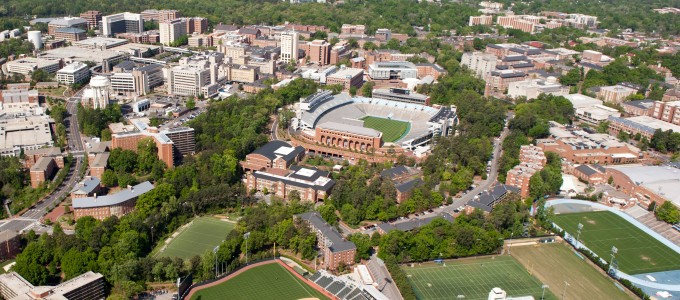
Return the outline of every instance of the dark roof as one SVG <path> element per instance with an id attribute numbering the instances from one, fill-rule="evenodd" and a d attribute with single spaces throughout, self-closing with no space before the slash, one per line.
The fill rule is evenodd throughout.
<path id="1" fill-rule="evenodd" d="M 406 174 L 411 173 L 407 166 L 399 165 L 392 168 L 384 170 L 381 173 L 381 177 L 385 177 L 392 178 Z"/>
<path id="2" fill-rule="evenodd" d="M 597 170 L 602 173 L 606 173 L 606 169 L 601 165 L 597 164 L 593 165 L 591 167 Z"/>
<path id="3" fill-rule="evenodd" d="M 502 49 L 502 47 L 496 44 L 489 43 L 488 45 L 487 43 L 487 47 L 493 48 L 496 49 Z"/>
<path id="4" fill-rule="evenodd" d="M 442 213 L 425 218 L 416 218 L 406 221 L 392 224 L 388 223 L 381 223 L 377 225 L 380 229 L 387 233 L 393 230 L 406 231 L 410 231 L 421 227 L 430 224 L 434 220 L 438 218 L 442 218 L 450 222 L 454 222 L 454 218 L 450 214 L 446 213 Z"/>
<path id="5" fill-rule="evenodd" d="M 214 31 L 234 31 L 238 30 L 238 26 L 234 25 L 219 24 L 214 26 Z"/>
<path id="6" fill-rule="evenodd" d="M 318 191 L 328 192 L 334 185 L 336 182 L 328 177 L 329 172 L 316 169 L 296 166 L 291 166 L 290 169 L 294 172 L 285 176 L 269 173 L 265 171 L 257 171 L 252 174 L 255 178 L 278 182 L 283 182 L 287 185 L 303 188 L 311 188 Z"/>
<path id="7" fill-rule="evenodd" d="M 351 241 L 347 241 L 336 229 L 324 221 L 319 212 L 314 211 L 296 215 L 298 217 L 309 222 L 317 231 L 321 232 L 322 235 L 330 241 L 329 251 L 333 252 L 337 252 L 351 250 L 356 248 L 355 244 Z"/>
<path id="8" fill-rule="evenodd" d="M 96 189 L 96 188 L 100 183 L 100 179 L 96 177 L 90 177 L 88 176 L 83 180 L 76 185 L 71 191 L 71 193 L 89 194 Z"/>
<path id="9" fill-rule="evenodd" d="M 636 100 L 634 101 L 626 101 L 622 104 L 625 105 L 629 105 L 637 108 L 644 109 L 648 109 L 652 107 L 654 102 L 654 100 Z"/>
<path id="10" fill-rule="evenodd" d="M 468 202 L 467 205 L 477 208 L 479 208 L 485 211 L 490 212 L 498 200 L 505 195 L 510 192 L 519 194 L 519 189 L 513 186 L 503 185 L 495 186 L 491 191 L 484 192 L 479 195 L 479 198 Z"/>
<path id="11" fill-rule="evenodd" d="M 260 34 L 260 30 L 256 28 L 252 28 L 246 27 L 247 28 L 242 28 L 238 30 L 238 33 L 241 34 L 251 34 L 256 35 Z"/>
<path id="12" fill-rule="evenodd" d="M 148 180 L 132 187 L 123 189 L 116 194 L 98 197 L 91 197 L 77 198 L 72 200 L 73 204 L 72 203 L 73 208 L 89 208 L 116 205 L 136 198 L 145 193 L 151 191 L 154 187 Z"/>
<path id="13" fill-rule="evenodd" d="M 117 68 L 125 70 L 131 70 L 135 67 L 135 63 L 131 61 L 127 60 L 125 61 L 123 61 L 114 66 L 114 68 Z"/>
<path id="14" fill-rule="evenodd" d="M 304 152 L 304 148 L 300 146 L 294 148 L 289 144 L 285 142 L 281 141 L 271 141 L 254 151 L 253 153 L 262 155 L 268 158 L 272 161 L 278 157 L 282 157 L 286 161 L 291 161 L 300 154 Z M 277 153 L 276 154 L 277 150 L 281 149 L 282 147 L 293 148 L 293 150 L 286 154 L 283 154 L 283 152 Z"/>
<path id="15" fill-rule="evenodd" d="M 534 67 L 534 64 L 532 63 L 528 63 L 524 62 L 526 63 L 520 63 L 511 65 L 514 67 L 512 68 L 521 68 Z"/>
<path id="16" fill-rule="evenodd" d="M 594 69 L 599 71 L 603 70 L 603 66 L 602 68 L 601 66 L 586 62 L 580 62 L 580 65 L 585 68 Z"/>
<path id="17" fill-rule="evenodd" d="M 399 192 L 403 193 L 411 191 L 413 189 L 423 181 L 419 177 L 415 179 L 411 180 L 395 185 L 395 187 Z"/>
<path id="18" fill-rule="evenodd" d="M 590 176 L 598 173 L 598 171 L 594 169 L 587 165 L 583 164 L 575 168 L 578 170 L 582 173 L 586 175 L 586 176 Z"/>
<path id="19" fill-rule="evenodd" d="M 512 56 L 507 56 L 501 60 L 505 62 L 518 61 L 526 61 L 527 59 L 527 57 L 522 55 L 514 55 Z"/>

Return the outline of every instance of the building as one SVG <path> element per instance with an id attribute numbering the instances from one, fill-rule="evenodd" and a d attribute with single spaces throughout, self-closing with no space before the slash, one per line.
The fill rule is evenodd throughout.
<path id="1" fill-rule="evenodd" d="M 48 157 L 40 157 L 36 162 L 30 169 L 31 188 L 35 188 L 39 187 L 42 183 L 51 179 L 58 169 L 56 163 L 52 158 Z"/>
<path id="2" fill-rule="evenodd" d="M 108 159 L 110 155 L 109 152 L 97 153 L 95 154 L 90 152 L 88 155 L 88 159 L 90 170 L 90 175 L 97 178 L 101 178 L 106 169 L 108 165 Z"/>
<path id="3" fill-rule="evenodd" d="M 556 22 L 557 21 L 548 20 L 544 17 L 535 16 L 529 15 L 512 15 L 510 16 L 499 16 L 496 21 L 498 25 L 502 26 L 506 28 L 517 29 L 528 33 L 532 33 L 538 32 L 545 28 L 552 29 L 557 28 L 562 26 L 562 23 Z"/>
<path id="4" fill-rule="evenodd" d="M 192 65 L 180 65 L 168 69 L 168 72 L 166 85 L 168 89 L 168 94 L 187 96 L 197 96 L 202 95 L 202 87 L 211 84 L 211 70 L 206 68 Z"/>
<path id="5" fill-rule="evenodd" d="M 92 10 L 80 14 L 80 18 L 81 18 L 86 20 L 88 25 L 88 29 L 92 29 L 97 28 L 99 27 L 103 16 L 101 12 Z"/>
<path id="6" fill-rule="evenodd" d="M 114 36 L 119 33 L 140 33 L 144 31 L 144 27 L 142 15 L 138 14 L 126 12 L 105 16 L 102 17 L 101 26 L 103 36 Z"/>
<path id="7" fill-rule="evenodd" d="M 487 15 L 482 15 L 480 16 L 470 16 L 468 26 L 472 26 L 481 25 L 491 26 L 493 23 L 493 16 Z"/>
<path id="8" fill-rule="evenodd" d="M 280 57 L 283 62 L 296 64 L 298 59 L 298 33 L 294 31 L 290 31 L 281 33 L 281 57 Z"/>
<path id="9" fill-rule="evenodd" d="M 141 12 L 142 19 L 146 21 L 156 21 L 159 23 L 164 22 L 169 20 L 173 20 L 181 17 L 181 13 L 176 10 L 164 10 L 148 9 Z"/>
<path id="10" fill-rule="evenodd" d="M 92 197 L 101 191 L 100 180 L 98 177 L 86 176 L 83 180 L 76 184 L 71 191 L 70 194 L 71 199 L 88 197 Z"/>
<path id="11" fill-rule="evenodd" d="M 514 186 L 502 185 L 497 185 L 490 190 L 483 192 L 472 200 L 467 203 L 465 209 L 467 213 L 474 211 L 475 209 L 479 209 L 486 213 L 490 213 L 495 205 L 504 201 L 510 197 L 514 194 L 519 195 L 520 190 Z"/>
<path id="12" fill-rule="evenodd" d="M 302 201 L 316 202 L 325 199 L 330 195 L 330 191 L 335 183 L 329 176 L 329 172 L 311 168 L 292 165 L 288 170 L 276 168 L 267 169 L 263 171 L 257 171 L 249 172 L 245 177 L 244 183 L 249 191 L 266 191 L 271 194 L 286 200 L 290 199 L 292 191 L 296 191 Z"/>
<path id="13" fill-rule="evenodd" d="M 72 42 L 79 41 L 86 39 L 86 30 L 78 28 L 67 27 L 65 28 L 58 28 L 55 30 L 54 37 L 57 40 L 64 40 L 68 42 Z"/>
<path id="14" fill-rule="evenodd" d="M 227 81 L 242 83 L 253 83 L 257 81 L 259 72 L 259 67 L 253 66 L 232 64 L 228 64 L 220 67 L 221 72 L 224 76 L 223 78 Z"/>
<path id="15" fill-rule="evenodd" d="M 420 64 L 416 64 L 417 72 L 417 73 L 419 77 L 424 79 L 428 76 L 431 76 L 434 80 L 438 79 L 448 73 L 444 68 L 437 64 L 429 63 L 418 63 Z"/>
<path id="16" fill-rule="evenodd" d="M 369 65 L 368 71 L 368 75 L 371 79 L 376 80 L 388 80 L 414 78 L 418 77 L 417 67 L 413 63 L 406 61 L 392 61 L 390 62 L 375 62 Z"/>
<path id="17" fill-rule="evenodd" d="M 76 17 L 65 17 L 63 18 L 58 18 L 53 20 L 48 23 L 48 34 L 55 35 L 56 30 L 60 28 L 77 28 L 85 30 L 89 29 L 88 28 L 88 21 L 82 18 Z"/>
<path id="18" fill-rule="evenodd" d="M 497 59 L 496 55 L 491 54 L 482 52 L 464 52 L 461 60 L 461 64 L 468 67 L 476 76 L 480 78 L 484 78 L 488 74 L 496 69 Z"/>
<path id="19" fill-rule="evenodd" d="M 657 205 L 661 205 L 666 201 L 671 201 L 676 207 L 680 207 L 680 185 L 677 184 L 680 179 L 680 173 L 676 168 L 667 166 L 653 166 L 636 164 L 634 165 L 624 165 L 607 167 L 605 174 L 612 177 L 612 184 L 617 190 L 625 193 L 631 197 L 637 198 L 640 203 L 650 204 L 653 200 Z"/>
<path id="20" fill-rule="evenodd" d="M 173 19 L 175 20 L 170 20 L 159 23 L 160 41 L 162 44 L 167 46 L 173 44 L 176 40 L 182 36 L 187 35 L 187 24 L 186 20 L 182 19 Z"/>
<path id="21" fill-rule="evenodd" d="M 520 149 L 520 153 L 519 157 L 520 163 L 512 169 L 508 171 L 505 184 L 519 189 L 519 195 L 523 198 L 527 198 L 529 195 L 529 184 L 532 176 L 543 168 L 547 162 L 546 156 L 541 148 L 531 145 L 522 145 Z"/>
<path id="22" fill-rule="evenodd" d="M 486 83 L 485 90 L 485 95 L 489 96 L 488 95 L 493 92 L 497 93 L 501 93 L 505 94 L 509 89 L 510 84 L 514 82 L 523 81 L 528 77 L 527 73 L 518 70 L 508 69 L 503 70 L 496 70 L 491 72 L 486 75 L 485 79 Z"/>
<path id="23" fill-rule="evenodd" d="M 592 185 L 603 184 L 607 183 L 608 179 L 605 168 L 599 165 L 592 165 L 582 164 L 575 167 L 571 170 L 572 175 Z"/>
<path id="24" fill-rule="evenodd" d="M 620 85 L 600 87 L 597 93 L 597 98 L 606 102 L 618 103 L 622 103 L 629 96 L 637 93 L 638 91 L 637 89 L 627 86 L 619 84 Z"/>
<path id="25" fill-rule="evenodd" d="M 555 77 L 550 76 L 547 80 L 539 79 L 529 79 L 510 83 L 508 90 L 508 97 L 515 98 L 523 97 L 529 100 L 537 98 L 542 94 L 557 96 L 564 96 L 569 94 L 570 89 L 568 86 L 564 86 L 559 83 Z"/>
<path id="26" fill-rule="evenodd" d="M 635 100 L 633 101 L 626 101 L 622 103 L 625 113 L 631 116 L 652 116 L 655 111 L 655 105 L 656 107 L 655 101 L 651 100 Z M 660 111 L 662 110 L 660 107 Z"/>
<path id="27" fill-rule="evenodd" d="M 294 147 L 287 143 L 282 141 L 270 141 L 270 142 L 257 149 L 253 152 L 247 155 L 245 161 L 239 162 L 245 171 L 261 171 L 272 168 L 279 169 L 288 169 L 293 164 L 300 161 L 304 155 L 305 149 L 301 147 Z"/>
<path id="28" fill-rule="evenodd" d="M 670 130 L 674 132 L 680 132 L 680 126 L 648 116 L 639 116 L 626 118 L 614 117 L 613 116 L 609 118 L 609 133 L 613 135 L 617 135 L 622 131 L 627 133 L 631 136 L 635 136 L 639 133 L 641 136 L 651 140 L 654 134 L 657 129 L 664 131 Z"/>
<path id="29" fill-rule="evenodd" d="M 323 267 L 330 270 L 336 270 L 342 264 L 346 266 L 350 266 L 354 264 L 354 257 L 356 253 L 356 247 L 354 243 L 345 239 L 335 228 L 326 223 L 317 211 L 295 215 L 295 218 L 299 219 L 305 222 L 306 224 L 317 236 L 318 247 L 322 250 L 324 258 Z"/>
<path id="30" fill-rule="evenodd" d="M 607 106 L 601 105 L 595 105 L 593 106 L 575 109 L 575 116 L 580 120 L 590 124 L 596 125 L 606 121 L 611 117 L 620 117 L 621 113 L 616 109 Z"/>
<path id="31" fill-rule="evenodd" d="M 329 43 L 324 40 L 313 40 L 315 41 L 308 42 L 305 46 L 305 52 L 307 57 L 307 61 L 318 64 L 318 65 L 322 66 L 330 64 L 330 53 L 331 47 Z"/>
<path id="32" fill-rule="evenodd" d="M 90 71 L 88 66 L 83 63 L 79 62 L 74 62 L 57 71 L 57 81 L 62 84 L 70 85 L 84 82 L 88 80 L 90 75 Z"/>
<path id="33" fill-rule="evenodd" d="M 41 286 L 35 287 L 15 271 L 0 275 L 0 296 L 5 299 L 58 299 L 81 300 L 97 300 L 104 299 L 106 295 L 105 290 L 105 281 L 102 274 L 89 271 L 67 281 L 63 282 L 56 286 Z"/>
<path id="34" fill-rule="evenodd" d="M 326 77 L 326 84 L 329 85 L 339 84 L 342 85 L 344 90 L 348 90 L 352 87 L 359 88 L 363 85 L 363 78 L 364 70 L 360 69 L 341 67 L 338 71 Z"/>
<path id="35" fill-rule="evenodd" d="M 382 41 L 386 42 L 392 39 L 392 35 L 391 30 L 384 28 L 380 28 L 378 29 L 377 29 L 374 35 L 374 36 L 378 41 Z"/>
<path id="36" fill-rule="evenodd" d="M 4 261 L 15 258 L 17 254 L 21 253 L 21 240 L 20 236 L 17 232 L 10 230 L 4 230 L 0 232 L 0 260 Z"/>
<path id="37" fill-rule="evenodd" d="M 150 138 L 155 142 L 158 150 L 158 158 L 166 164 L 169 168 L 180 162 L 183 157 L 187 155 L 193 155 L 195 151 L 195 138 L 194 129 L 189 127 L 179 127 L 161 130 L 155 127 L 150 127 L 143 123 L 136 121 L 131 128 L 120 131 L 112 130 L 111 148 L 120 148 L 137 152 L 137 146 L 140 141 Z M 110 129 L 116 126 L 125 127 L 120 123 L 114 123 L 109 125 Z"/>
<path id="38" fill-rule="evenodd" d="M 378 99 L 382 99 L 395 101 L 399 102 L 420 104 L 426 106 L 430 105 L 430 97 L 426 95 L 416 93 L 408 89 L 396 88 L 391 88 L 387 89 L 373 89 L 372 93 L 372 97 Z"/>
<path id="39" fill-rule="evenodd" d="M 0 111 L 5 113 L 20 112 L 32 111 L 39 107 L 39 94 L 38 90 L 18 89 L 14 90 L 4 90 L 0 91 Z"/>
<path id="40" fill-rule="evenodd" d="M 186 34 L 202 34 L 207 32 L 208 30 L 208 22 L 206 18 L 198 17 L 194 17 L 190 18 L 183 18 L 186 24 Z"/>
<path id="41" fill-rule="evenodd" d="M 114 216 L 121 217 L 133 211 L 138 197 L 152 190 L 154 187 L 150 182 L 146 181 L 134 186 L 128 186 L 117 193 L 112 195 L 100 196 L 86 197 L 76 198 L 72 200 L 73 204 L 74 218 L 76 220 L 85 216 L 90 216 L 99 220 L 103 220 L 109 217 Z"/>
<path id="42" fill-rule="evenodd" d="M 51 129 L 54 120 L 47 116 L 41 115 L 29 115 L 17 118 L 0 118 L 0 149 L 12 149 L 17 148 L 20 152 L 21 148 L 25 151 L 39 149 L 45 147 L 54 147 Z"/>
<path id="43" fill-rule="evenodd" d="M 25 75 L 29 75 L 36 70 L 40 69 L 46 72 L 51 74 L 56 72 L 60 69 L 62 65 L 62 61 L 59 59 L 42 58 L 38 58 L 26 57 L 7 62 L 5 65 L 9 73 L 15 73 Z"/>
<path id="44" fill-rule="evenodd" d="M 45 157 L 52 158 L 56 163 L 58 168 L 64 168 L 64 157 L 62 153 L 60 148 L 56 147 L 46 147 L 48 148 L 43 148 L 28 150 L 24 151 L 24 163 L 26 167 L 30 169 L 40 158 Z"/>
<path id="45" fill-rule="evenodd" d="M 162 86 L 164 82 L 163 75 L 163 66 L 159 64 L 149 64 L 139 67 L 135 66 L 128 70 L 124 70 L 124 72 L 115 72 L 110 76 L 112 93 L 120 95 L 133 96 L 140 96 L 149 94 L 157 87 Z"/>
<path id="46" fill-rule="evenodd" d="M 676 125 L 680 125 L 680 101 L 665 102 L 659 101 L 655 101 L 652 108 L 651 117 Z"/>
<path id="47" fill-rule="evenodd" d="M 421 177 L 423 172 L 418 169 L 413 168 L 401 165 L 399 165 L 389 169 L 383 170 L 380 175 L 383 180 L 391 180 L 395 186 L 396 192 L 396 200 L 398 203 L 402 203 L 410 197 L 412 190 L 422 183 Z"/>
<path id="48" fill-rule="evenodd" d="M 366 34 L 366 29 L 365 25 L 363 25 L 343 24 L 341 28 L 341 35 L 358 36 L 365 36 Z"/>

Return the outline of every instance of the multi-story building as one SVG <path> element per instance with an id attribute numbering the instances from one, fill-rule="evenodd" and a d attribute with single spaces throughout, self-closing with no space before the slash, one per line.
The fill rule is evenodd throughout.
<path id="1" fill-rule="evenodd" d="M 349 90 L 352 87 L 360 88 L 363 84 L 363 76 L 364 72 L 362 69 L 348 68 L 341 67 L 340 70 L 326 77 L 326 84 L 329 85 L 337 84 L 341 84 L 345 90 Z"/>
<path id="2" fill-rule="evenodd" d="M 582 164 L 577 166 L 570 169 L 571 173 L 578 178 L 592 185 L 603 184 L 607 183 L 608 177 L 606 174 L 606 169 L 599 165 L 592 165 Z"/>
<path id="3" fill-rule="evenodd" d="M 366 35 L 366 29 L 365 25 L 364 25 L 343 24 L 341 28 L 341 34 L 345 35 L 354 36 L 362 36 Z"/>
<path id="4" fill-rule="evenodd" d="M 80 18 L 82 18 L 86 20 L 88 25 L 88 29 L 92 29 L 97 28 L 99 27 L 103 16 L 101 12 L 92 10 L 80 14 Z"/>
<path id="5" fill-rule="evenodd" d="M 296 63 L 298 59 L 298 33 L 294 31 L 285 32 L 281 33 L 281 61 L 285 62 L 289 62 Z"/>
<path id="6" fill-rule="evenodd" d="M 510 83 L 507 95 L 512 98 L 524 97 L 528 100 L 534 99 L 543 94 L 558 96 L 568 95 L 570 90 L 569 86 L 564 86 L 559 83 L 555 77 L 549 77 L 548 80 L 536 79 L 531 79 L 520 81 Z"/>
<path id="7" fill-rule="evenodd" d="M 531 145 L 522 145 L 520 149 L 520 154 L 519 156 L 520 164 L 516 166 L 507 173 L 506 181 L 505 185 L 513 186 L 519 189 L 519 193 L 522 198 L 525 198 L 529 196 L 529 183 L 531 178 L 534 174 L 542 169 L 547 162 L 546 156 L 541 148 Z"/>
<path id="8" fill-rule="evenodd" d="M 527 15 L 514 15 L 510 16 L 499 16 L 496 21 L 498 25 L 508 28 L 521 30 L 521 31 L 529 33 L 534 33 L 543 29 L 544 28 L 552 29 L 557 28 L 562 26 L 562 23 L 550 20 L 546 20 L 546 18 L 537 16 Z"/>
<path id="9" fill-rule="evenodd" d="M 419 169 L 399 165 L 389 169 L 383 170 L 380 175 L 383 180 L 390 180 L 394 184 L 396 192 L 396 201 L 400 203 L 404 202 L 410 197 L 412 190 L 422 183 L 421 177 L 422 173 Z"/>
<path id="10" fill-rule="evenodd" d="M 79 28 L 66 27 L 64 28 L 59 28 L 55 29 L 54 38 L 60 40 L 64 40 L 68 42 L 73 42 L 82 40 L 86 39 L 86 31 Z"/>
<path id="11" fill-rule="evenodd" d="M 163 66 L 158 64 L 150 64 L 139 67 L 134 67 L 130 70 L 126 70 L 123 72 L 115 72 L 110 76 L 112 92 L 119 95 L 136 96 L 140 96 L 149 94 L 157 87 L 163 85 Z"/>
<path id="12" fill-rule="evenodd" d="M 15 73 L 19 74 L 28 75 L 36 70 L 41 69 L 48 73 L 54 73 L 58 71 L 62 66 L 62 62 L 60 59 L 38 58 L 27 57 L 10 61 L 5 64 L 9 73 Z"/>
<path id="13" fill-rule="evenodd" d="M 26 151 L 38 149 L 46 147 L 53 147 L 54 143 L 52 136 L 51 128 L 55 121 L 46 115 L 25 115 L 19 118 L 0 119 L 0 138 L 0 149 L 14 149 Z"/>
<path id="14" fill-rule="evenodd" d="M 396 88 L 390 88 L 388 89 L 373 89 L 372 93 L 372 97 L 378 99 L 383 99 L 395 101 L 408 103 L 412 103 L 424 105 L 430 105 L 430 97 L 426 95 L 416 93 L 408 89 Z"/>
<path id="15" fill-rule="evenodd" d="M 528 76 L 525 72 L 511 69 L 505 70 L 496 70 L 491 72 L 487 74 L 485 78 L 486 82 L 485 93 L 488 96 L 491 92 L 504 93 L 508 90 L 511 83 L 525 80 Z"/>
<path id="16" fill-rule="evenodd" d="M 51 179 L 58 169 L 55 161 L 50 157 L 40 157 L 36 162 L 30 169 L 31 188 L 36 188 L 40 186 L 44 182 Z"/>
<path id="17" fill-rule="evenodd" d="M 71 191 L 70 194 L 71 199 L 89 197 L 91 197 L 101 192 L 100 178 L 91 176 L 86 176 L 85 178 L 74 186 Z"/>
<path id="18" fill-rule="evenodd" d="M 654 101 L 652 110 L 651 117 L 667 122 L 677 125 L 680 125 L 680 101 L 666 102 L 658 101 Z"/>
<path id="19" fill-rule="evenodd" d="M 318 143 L 322 145 L 328 145 L 342 149 L 360 151 L 374 151 L 382 146 L 382 133 L 374 129 L 331 122 L 326 122 L 316 126 L 316 133 L 315 138 Z"/>
<path id="20" fill-rule="evenodd" d="M 63 28 L 79 28 L 84 30 L 88 30 L 88 21 L 82 18 L 76 17 L 66 17 L 62 18 L 58 18 L 53 20 L 48 23 L 48 34 L 55 35 L 56 29 Z"/>
<path id="21" fill-rule="evenodd" d="M 596 105 L 592 106 L 580 108 L 575 109 L 575 116 L 580 120 L 590 124 L 596 125 L 608 120 L 610 116 L 611 117 L 620 117 L 621 113 L 616 109 L 607 106 L 601 105 Z"/>
<path id="22" fill-rule="evenodd" d="M 192 18 L 182 18 L 185 20 L 186 24 L 186 34 L 195 34 L 193 33 L 201 34 L 206 33 L 208 30 L 208 22 L 206 18 L 198 17 L 194 17 Z"/>
<path id="23" fill-rule="evenodd" d="M 631 116 L 652 116 L 655 112 L 655 101 L 651 100 L 636 100 L 634 101 L 626 101 L 622 103 L 625 113 Z"/>
<path id="24" fill-rule="evenodd" d="M 638 92 L 638 90 L 634 88 L 627 86 L 619 84 L 620 85 L 600 87 L 597 93 L 597 98 L 602 100 L 606 102 L 618 103 L 622 103 L 629 96 L 634 94 Z"/>
<path id="25" fill-rule="evenodd" d="M 609 133 L 613 135 L 617 135 L 622 131 L 627 133 L 632 136 L 639 134 L 649 140 L 651 140 L 654 134 L 657 129 L 664 131 L 670 130 L 674 132 L 680 132 L 680 126 L 648 116 L 639 116 L 626 118 L 614 117 L 613 116 L 608 119 L 609 123 Z"/>
<path id="26" fill-rule="evenodd" d="M 105 282 L 102 274 L 89 271 L 55 286 L 41 286 L 35 287 L 15 271 L 0 275 L 0 296 L 4 299 L 61 299 L 78 300 L 101 299 L 105 299 Z"/>
<path id="27" fill-rule="evenodd" d="M 417 68 L 413 63 L 405 61 L 393 61 L 389 62 L 375 62 L 369 65 L 368 71 L 368 75 L 371 79 L 376 80 L 391 80 L 398 79 L 417 78 L 418 75 Z"/>
<path id="28" fill-rule="evenodd" d="M 60 148 L 56 147 L 47 147 L 43 148 L 28 150 L 24 151 L 24 163 L 26 167 L 30 169 L 40 158 L 45 157 L 52 158 L 56 163 L 58 168 L 64 168 L 64 158 Z"/>
<path id="29" fill-rule="evenodd" d="M 326 65 L 330 63 L 330 53 L 331 47 L 329 43 L 324 40 L 315 40 L 305 44 L 305 52 L 309 63 L 310 62 L 315 63 L 321 66 Z"/>
<path id="30" fill-rule="evenodd" d="M 140 33 L 144 31 L 143 19 L 141 15 L 127 12 L 123 12 L 125 13 L 121 13 L 105 16 L 102 17 L 101 26 L 103 36 L 114 36 L 119 33 Z"/>
<path id="31" fill-rule="evenodd" d="M 268 143 L 257 149 L 253 152 L 247 155 L 245 161 L 239 162 L 245 171 L 261 171 L 274 168 L 275 169 L 288 169 L 293 164 L 300 161 L 304 154 L 305 149 L 302 146 L 294 147 L 285 142 L 276 140 Z"/>
<path id="32" fill-rule="evenodd" d="M 347 45 L 335 45 L 331 48 L 330 55 L 330 64 L 334 65 L 339 63 L 342 59 L 348 58 L 350 57 L 352 52 L 350 47 Z"/>
<path id="33" fill-rule="evenodd" d="M 187 96 L 198 96 L 202 94 L 201 87 L 211 84 L 211 70 L 197 66 L 191 65 L 185 65 L 183 66 L 176 66 L 169 69 L 167 77 L 167 86 L 169 94 Z"/>
<path id="34" fill-rule="evenodd" d="M 163 22 L 176 19 L 181 17 L 181 13 L 176 10 L 164 10 L 148 9 L 141 12 L 141 15 L 144 21 L 156 21 L 160 23 Z"/>
<path id="35" fill-rule="evenodd" d="M 18 89 L 16 90 L 4 90 L 0 91 L 0 111 L 7 112 L 24 112 L 33 110 L 39 107 L 39 94 L 38 90 L 28 90 Z"/>
<path id="36" fill-rule="evenodd" d="M 392 39 L 392 35 L 391 30 L 383 28 L 379 28 L 381 29 L 377 29 L 374 35 L 375 38 L 379 41 L 388 41 Z"/>
<path id="37" fill-rule="evenodd" d="M 259 68 L 254 66 L 242 65 L 232 64 L 228 64 L 220 67 L 220 74 L 225 76 L 223 78 L 228 81 L 243 83 L 253 83 L 258 80 L 258 73 Z"/>
<path id="38" fill-rule="evenodd" d="M 182 36 L 187 34 L 187 21 L 184 19 L 175 19 L 173 20 L 169 20 L 159 23 L 160 42 L 165 45 L 171 45 L 174 41 Z"/>
<path id="39" fill-rule="evenodd" d="M 76 198 L 72 200 L 73 204 L 74 219 L 77 220 L 82 217 L 89 216 L 99 220 L 103 220 L 109 217 L 114 216 L 121 217 L 133 211 L 138 197 L 152 190 L 154 187 L 150 182 L 146 181 L 134 186 L 128 186 L 117 193 L 112 195 L 87 197 Z"/>
<path id="40" fill-rule="evenodd" d="M 431 63 L 418 63 L 420 64 L 416 64 L 417 72 L 417 73 L 420 78 L 424 78 L 428 76 L 432 76 L 432 78 L 436 80 L 448 73 L 444 68 L 437 64 Z"/>
<path id="41" fill-rule="evenodd" d="M 330 195 L 330 191 L 336 182 L 329 178 L 329 172 L 311 168 L 296 166 L 290 166 L 289 169 L 278 169 L 274 168 L 261 171 L 256 171 L 250 172 L 245 176 L 244 183 L 248 191 L 266 191 L 271 194 L 286 200 L 290 199 L 291 193 L 295 191 L 302 201 L 315 202 L 326 198 Z"/>
<path id="42" fill-rule="evenodd" d="M 476 76 L 480 78 L 484 78 L 488 74 L 496 69 L 497 60 L 497 56 L 489 53 L 479 52 L 465 52 L 462 57 L 461 64 L 468 67 Z"/>
<path id="43" fill-rule="evenodd" d="M 145 139 L 150 139 L 155 142 L 158 150 L 158 158 L 166 164 L 169 168 L 180 162 L 183 157 L 195 153 L 194 129 L 187 127 L 179 127 L 171 129 L 158 130 L 156 127 L 150 127 L 140 122 L 133 122 L 134 125 L 129 128 L 122 131 L 116 130 L 112 130 L 111 148 L 121 148 L 125 150 L 137 151 L 139 142 Z M 126 127 L 120 123 L 115 123 L 108 126 L 112 128 L 118 127 L 123 128 Z"/>
<path id="44" fill-rule="evenodd" d="M 491 26 L 493 23 L 493 16 L 487 15 L 483 15 L 479 16 L 470 16 L 469 18 L 469 22 L 468 26 L 484 25 Z"/>
<path id="45" fill-rule="evenodd" d="M 348 241 L 333 227 L 326 223 L 318 212 L 314 211 L 297 215 L 294 216 L 304 221 L 317 236 L 318 247 L 322 250 L 324 257 L 324 262 L 323 267 L 331 270 L 335 270 L 342 264 L 346 266 L 350 266 L 354 264 L 354 257 L 356 253 L 356 245 L 350 241 Z"/>
<path id="46" fill-rule="evenodd" d="M 9 260 L 15 258 L 17 254 L 21 253 L 21 236 L 16 232 L 12 230 L 4 230 L 0 232 L 0 260 L 4 261 Z M 0 295 L 2 295 L 1 291 Z"/>
<path id="47" fill-rule="evenodd" d="M 90 71 L 88 66 L 83 63 L 79 62 L 74 62 L 57 71 L 57 82 L 68 85 L 80 83 L 87 81 L 90 75 Z"/>

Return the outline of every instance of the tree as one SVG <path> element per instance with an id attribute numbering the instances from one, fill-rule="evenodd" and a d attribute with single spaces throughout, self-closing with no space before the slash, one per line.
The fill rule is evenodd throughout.
<path id="1" fill-rule="evenodd" d="M 196 105 L 194 97 L 188 97 L 190 98 L 186 101 L 186 105 L 187 109 L 192 110 L 196 107 Z"/>
<path id="2" fill-rule="evenodd" d="M 349 90 L 350 95 L 352 96 L 356 96 L 357 92 L 357 88 L 355 86 L 351 86 Z"/>
<path id="3" fill-rule="evenodd" d="M 368 97 L 368 98 L 372 97 L 372 92 L 374 85 L 375 87 L 375 82 L 369 81 L 364 84 L 361 89 L 361 93 L 364 97 Z"/>
<path id="4" fill-rule="evenodd" d="M 143 174 L 150 173 L 155 163 L 158 159 L 157 153 L 158 151 L 155 141 L 151 138 L 144 138 L 138 142 L 137 147 L 137 163 L 136 167 L 137 171 Z"/>
<path id="5" fill-rule="evenodd" d="M 108 169 L 103 172 L 101 180 L 101 182 L 104 186 L 108 187 L 112 187 L 118 185 L 118 181 L 116 173 L 112 170 Z"/>
<path id="6" fill-rule="evenodd" d="M 670 201 L 666 201 L 656 209 L 656 215 L 657 219 L 658 219 L 671 224 L 675 224 L 680 222 L 680 212 L 676 206 Z"/>

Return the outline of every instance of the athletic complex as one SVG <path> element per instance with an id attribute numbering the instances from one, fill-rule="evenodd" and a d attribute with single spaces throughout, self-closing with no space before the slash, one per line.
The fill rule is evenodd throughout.
<path id="1" fill-rule="evenodd" d="M 351 160 L 363 158 L 372 161 L 381 161 L 394 160 L 400 153 L 419 157 L 427 151 L 436 136 L 447 136 L 453 133 L 453 128 L 458 122 L 455 106 L 429 106 L 392 100 L 360 97 L 352 97 L 346 93 L 334 95 L 329 91 L 323 90 L 300 100 L 297 109 L 297 117 L 292 123 L 291 134 L 292 144 L 306 148 L 308 152 Z"/>

